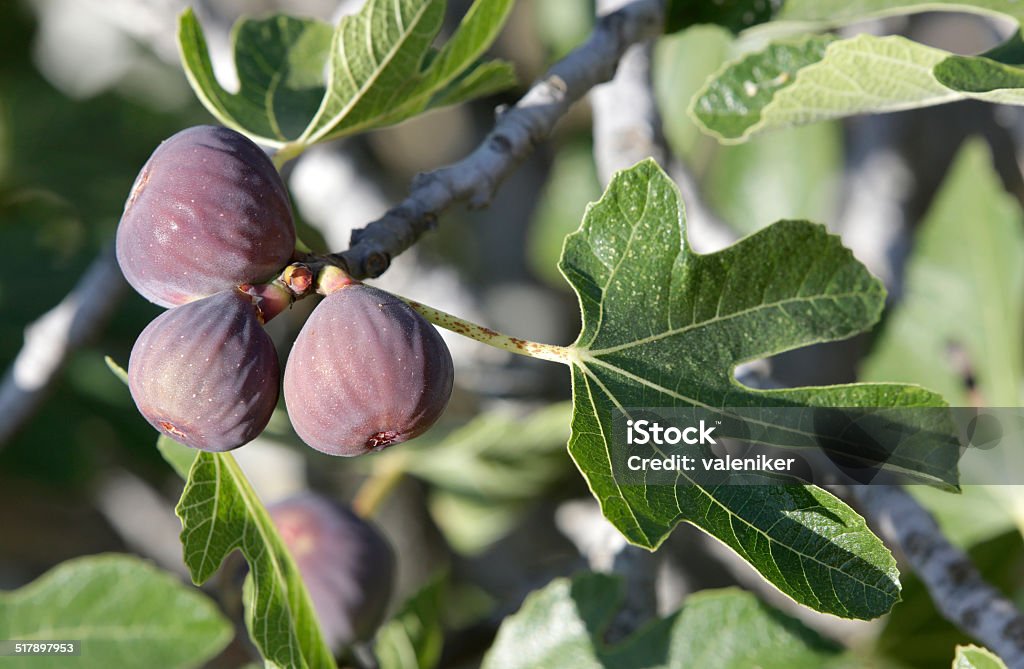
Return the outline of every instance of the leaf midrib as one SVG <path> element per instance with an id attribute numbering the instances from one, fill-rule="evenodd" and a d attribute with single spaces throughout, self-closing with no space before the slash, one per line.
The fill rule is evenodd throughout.
<path id="1" fill-rule="evenodd" d="M 713 318 L 688 324 L 685 326 L 621 344 L 599 349 L 579 348 L 581 353 L 592 359 L 598 356 L 606 355 L 656 342 L 666 338 L 682 334 L 708 326 L 744 316 L 763 310 L 768 310 L 781 307 L 793 303 L 827 301 L 852 298 L 864 298 L 866 291 L 861 290 L 848 292 L 820 295 L 791 297 L 769 303 L 763 303 L 722 316 L 717 315 Z"/>
<path id="2" fill-rule="evenodd" d="M 308 126 L 307 130 L 320 126 L 320 129 L 307 135 L 305 131 L 299 140 L 312 144 L 330 132 L 363 98 L 367 91 L 373 87 L 383 72 L 391 63 L 407 42 L 424 14 L 431 5 L 433 0 L 425 0 L 418 11 L 414 14 L 407 30 L 399 29 L 403 36 L 395 42 L 392 48 L 386 55 L 382 63 L 376 67 L 373 73 L 356 92 L 349 101 L 325 124 L 321 125 L 321 118 L 332 98 L 338 95 L 329 85 L 321 107 Z M 396 12 L 396 21 L 401 26 L 402 18 L 400 12 Z M 348 67 L 348 56 L 343 54 L 344 61 Z M 368 29 L 372 22 L 366 17 Z M 350 72 L 350 78 L 354 79 Z"/>

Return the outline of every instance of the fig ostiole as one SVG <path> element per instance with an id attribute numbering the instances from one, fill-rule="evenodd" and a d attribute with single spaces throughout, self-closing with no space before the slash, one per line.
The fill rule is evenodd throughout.
<path id="1" fill-rule="evenodd" d="M 353 282 L 332 292 L 315 308 L 295 341 L 286 364 L 283 385 L 285 400 L 294 429 L 303 441 L 315 449 L 332 455 L 355 456 L 413 439 L 428 429 L 442 414 L 452 393 L 454 369 L 448 348 L 434 327 L 402 300 L 380 289 Z"/>
<path id="2" fill-rule="evenodd" d="M 279 395 L 280 368 L 274 344 L 262 326 L 250 297 L 237 290 L 227 290 L 164 312 L 146 327 L 135 342 L 129 361 L 128 374 L 130 391 L 141 413 L 153 427 L 179 442 L 205 451 L 227 451 L 238 447 L 257 437 L 269 421 Z"/>
<path id="3" fill-rule="evenodd" d="M 198 126 L 181 131 L 163 142 L 144 165 L 130 192 L 116 234 L 117 259 L 126 279 L 140 294 L 156 304 L 167 307 L 178 305 L 242 284 L 263 281 L 282 269 L 293 256 L 296 238 L 289 197 L 279 174 L 266 154 L 248 138 L 226 127 Z"/>

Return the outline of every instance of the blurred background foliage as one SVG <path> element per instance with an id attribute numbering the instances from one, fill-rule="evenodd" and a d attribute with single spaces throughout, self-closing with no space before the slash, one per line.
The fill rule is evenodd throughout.
<path id="1" fill-rule="evenodd" d="M 564 532 L 565 505 L 590 496 L 566 454 L 568 380 L 558 366 L 505 355 L 450 337 L 457 368 L 457 392 L 441 425 L 416 443 L 355 461 L 323 457 L 299 443 L 281 413 L 261 439 L 236 453 L 260 494 L 268 501 L 307 487 L 350 501 L 367 475 L 394 467 L 407 474 L 376 516 L 401 556 L 396 603 L 447 569 L 445 666 L 475 666 L 503 616 L 515 611 L 528 592 L 586 565 L 572 532 Z M 186 126 L 212 122 L 186 86 L 173 46 L 174 17 L 184 4 L 173 0 L 17 0 L 0 4 L 0 362 L 6 368 L 21 346 L 24 328 L 65 296 L 92 258 L 111 242 L 129 186 L 158 142 Z M 685 111 L 692 95 L 723 62 L 757 45 L 756 37 L 737 39 L 717 27 L 696 27 L 660 40 L 655 51 L 655 87 L 669 146 L 694 174 L 710 207 L 740 236 L 783 217 L 828 222 L 867 264 L 888 282 L 898 314 L 907 254 L 916 258 L 915 236 L 964 138 L 980 134 L 992 149 L 980 154 L 990 187 L 1016 208 L 1010 226 L 1020 238 L 1021 112 L 973 103 L 786 130 L 728 148 L 699 133 Z M 105 551 L 138 552 L 181 574 L 173 506 L 182 485 L 154 448 L 156 438 L 102 358 L 125 364 L 135 336 L 160 310 L 133 293 L 126 296 L 100 337 L 74 355 L 46 404 L 9 443 L 0 445 L 0 590 L 19 587 L 64 559 Z M 602 192 L 593 162 L 590 109 L 581 103 L 560 123 L 554 135 L 511 176 L 487 211 L 452 210 L 415 251 L 399 258 L 380 285 L 513 334 L 552 343 L 569 343 L 578 328 L 578 310 L 555 266 L 564 236 L 578 226 L 585 206 Z M 350 228 L 362 226 L 403 196 L 413 175 L 462 157 L 488 132 L 496 105 L 512 103 L 547 66 L 586 38 L 595 9 L 589 0 L 521 0 L 494 51 L 515 63 L 523 88 L 470 105 L 432 113 L 399 126 L 312 151 L 287 169 L 303 238 L 313 246 L 344 248 Z M 757 586 L 753 588 L 807 624 L 886 666 L 929 667 L 949 663 L 956 643 L 966 641 L 937 614 L 921 585 L 905 574 L 904 604 L 876 623 L 846 623 L 802 610 Z M 1020 501 L 1016 493 L 973 491 L 970 502 L 925 491 L 921 496 L 1000 588 L 1024 606 L 1024 557 L 1019 530 L 1021 513 L 991 513 Z M 703 588 L 754 583 L 749 572 L 688 528 L 680 528 L 659 554 L 665 602 Z M 773 373 L 785 383 L 830 383 L 854 380 L 872 337 L 778 356 Z M 998 30 L 976 15 L 924 15 L 861 27 L 905 34 L 961 52 L 979 52 L 997 42 Z M 197 4 L 215 54 L 227 51 L 227 30 L 240 12 L 284 11 L 332 20 L 357 3 L 320 0 L 206 0 Z M 1006 352 L 979 348 L 966 367 L 954 356 L 934 361 L 944 383 L 969 394 L 973 368 L 1000 365 Z M 271 325 L 282 359 L 311 304 L 308 299 Z M 877 182 L 900 185 L 889 210 L 856 208 Z M 876 354 L 869 378 L 929 383 Z M 1002 305 L 1009 294 L 1019 310 L 1020 285 L 981 288 L 970 298 Z M 958 308 L 953 291 L 932 296 L 923 313 Z M 872 234 L 864 219 L 896 211 L 885 235 Z M 214 665 L 241 666 L 245 645 L 239 641 Z M 1019 318 L 1005 342 L 1020 359 Z M 986 219 L 972 219 L 968 202 L 962 224 L 983 232 Z M 450 1 L 453 22 L 469 4 Z M 981 518 L 990 519 L 985 532 L 956 531 L 977 526 Z M 921 315 L 899 317 L 928 331 Z M 1019 364 L 1010 383 L 1021 389 Z M 898 327 L 894 315 L 878 332 Z M 864 188 L 862 169 L 874 175 Z M 958 268 L 943 267 L 953 282 Z"/>

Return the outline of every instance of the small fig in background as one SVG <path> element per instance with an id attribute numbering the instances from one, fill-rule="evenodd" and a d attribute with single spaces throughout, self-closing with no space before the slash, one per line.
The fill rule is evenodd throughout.
<path id="1" fill-rule="evenodd" d="M 129 360 L 128 375 L 131 394 L 143 416 L 158 430 L 179 442 L 205 451 L 226 451 L 245 444 L 259 435 L 269 421 L 278 399 L 280 375 L 279 363 L 272 340 L 262 327 L 250 298 L 237 290 L 228 290 L 166 311 L 148 325 L 136 341 Z"/>
<path id="2" fill-rule="evenodd" d="M 199 126 L 180 131 L 162 143 L 144 165 L 132 188 L 116 233 L 117 260 L 128 282 L 148 300 L 165 307 L 181 304 L 239 285 L 264 280 L 287 264 L 295 248 L 295 231 L 287 190 L 271 161 L 257 145 L 239 133 L 223 127 Z"/>
<path id="3" fill-rule="evenodd" d="M 293 427 L 305 443 L 330 455 L 355 456 L 414 438 L 428 429 L 444 411 L 452 391 L 454 374 L 452 358 L 444 341 L 431 324 L 401 300 L 381 290 L 357 283 L 342 287 L 326 297 L 313 311 L 294 343 L 285 368 L 284 396 Z"/>
<path id="4" fill-rule="evenodd" d="M 390 599 L 394 580 L 395 558 L 391 547 L 377 529 L 347 509 L 325 498 L 306 493 L 267 506 L 267 510 L 297 565 L 310 595 L 326 642 L 336 652 L 355 641 L 368 639 L 383 621 Z"/>

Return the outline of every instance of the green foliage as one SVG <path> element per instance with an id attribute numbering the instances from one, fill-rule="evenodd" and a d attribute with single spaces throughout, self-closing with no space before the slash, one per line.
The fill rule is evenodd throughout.
<path id="1" fill-rule="evenodd" d="M 952 665 L 952 669 L 1006 669 L 1006 665 L 1000 658 L 990 651 L 981 647 L 972 645 L 970 646 L 961 646 L 957 648 L 957 653 Z"/>
<path id="2" fill-rule="evenodd" d="M 778 22 L 786 26 L 795 24 L 808 28 L 839 26 L 871 18 L 931 11 L 960 11 L 992 16 L 1001 16 L 1024 20 L 1024 9 L 1014 0 L 862 0 L 855 2 L 840 0 L 719 0 L 715 2 L 700 3 L 687 0 L 668 0 L 668 31 L 676 31 L 695 24 L 712 23 L 737 31 L 768 22 Z"/>
<path id="3" fill-rule="evenodd" d="M 277 532 L 269 516 L 231 454 L 202 452 L 196 457 L 176 511 L 182 522 L 182 541 L 185 561 L 197 585 L 207 581 L 232 551 L 239 548 L 248 563 L 252 579 L 251 600 L 246 607 L 246 621 L 251 637 L 265 659 L 283 667 L 334 667 L 333 656 L 322 637 L 310 599 L 297 568 Z"/>
<path id="4" fill-rule="evenodd" d="M 669 145 L 675 154 L 685 159 L 696 171 L 706 160 L 706 155 L 717 148 L 717 144 L 701 132 L 689 115 L 681 112 L 708 78 L 731 56 L 736 43 L 729 32 L 716 26 L 698 26 L 676 34 L 664 36 L 655 43 L 652 71 L 654 90 L 661 116 L 664 134 Z"/>
<path id="5" fill-rule="evenodd" d="M 593 27 L 595 16 L 593 0 L 560 0 L 556 2 L 535 2 L 529 7 L 534 15 L 534 28 L 542 43 L 548 48 L 548 60 L 560 59 L 586 40 Z"/>
<path id="6" fill-rule="evenodd" d="M 564 448 L 569 432 L 570 404 L 566 402 L 552 405 L 525 415 L 517 415 L 495 410 L 481 413 L 465 425 L 439 438 L 433 438 L 429 433 L 400 449 L 381 454 L 382 466 L 387 467 L 386 460 L 397 460 L 404 471 L 431 484 L 430 506 L 433 517 L 455 549 L 467 554 L 477 554 L 509 532 L 529 505 L 545 494 L 568 470 Z"/>
<path id="7" fill-rule="evenodd" d="M 897 36 L 860 35 L 842 40 L 826 34 L 774 41 L 766 47 L 729 63 L 711 77 L 694 99 L 689 112 L 704 131 L 727 143 L 741 142 L 763 131 L 866 113 L 879 113 L 936 105 L 964 99 L 976 99 L 996 103 L 1024 105 L 1024 52 L 1018 41 L 985 56 L 959 56 Z M 1010 59 L 1010 63 L 998 62 L 996 58 Z"/>
<path id="8" fill-rule="evenodd" d="M 1024 328 L 1024 217 L 1015 198 L 1005 191 L 993 167 L 990 154 L 983 140 L 972 140 L 962 149 L 916 235 L 913 253 L 907 263 L 904 296 L 889 318 L 884 331 L 862 371 L 864 380 L 918 383 L 941 392 L 953 405 L 972 406 L 975 398 L 968 397 L 964 374 L 970 371 L 983 404 L 990 406 L 1017 406 L 1021 399 L 1020 384 L 1024 370 L 1019 334 Z M 952 347 L 959 347 L 964 354 L 958 356 Z"/>
<path id="9" fill-rule="evenodd" d="M 169 669 L 200 666 L 220 652 L 232 638 L 233 628 L 210 600 L 194 589 L 182 585 L 172 576 L 139 559 L 125 555 L 110 554 L 73 559 L 57 566 L 32 583 L 12 592 L 0 593 L 0 638 L 23 640 L 75 640 L 81 643 L 80 656 L 4 657 L 3 666 L 41 669 L 74 666 L 84 669 L 105 669 L 111 667 L 160 667 Z"/>
<path id="10" fill-rule="evenodd" d="M 745 234 L 756 231 L 781 218 L 796 217 L 812 220 L 828 220 L 832 218 L 842 171 L 842 131 L 837 123 L 821 123 L 811 126 L 788 129 L 758 137 L 740 145 L 719 147 L 706 179 L 709 200 L 715 211 L 734 229 Z"/>
<path id="11" fill-rule="evenodd" d="M 797 669 L 819 667 L 839 655 L 839 648 L 791 618 L 763 604 L 752 594 L 733 589 L 704 591 L 688 598 L 682 611 L 653 622 L 612 648 L 603 643 L 604 632 L 621 604 L 621 583 L 614 577 L 598 574 L 583 574 L 570 579 L 558 579 L 527 597 L 521 609 L 503 622 L 496 639 L 483 664 L 483 669 L 525 669 L 537 667 L 572 667 L 582 669 L 652 669 L 660 667 L 706 666 L 718 669 L 744 669 L 755 665 L 764 669 Z"/>
<path id="12" fill-rule="evenodd" d="M 588 209 L 581 229 L 567 239 L 560 267 L 579 297 L 584 326 L 571 351 L 574 411 L 569 450 L 609 519 L 633 544 L 656 548 L 679 521 L 692 522 L 733 548 L 775 585 L 801 603 L 839 616 L 871 618 L 887 611 L 898 598 L 897 572 L 891 556 L 856 513 L 830 494 L 812 486 L 782 485 L 793 480 L 751 477 L 744 485 L 705 488 L 690 479 L 677 485 L 623 486 L 616 480 L 611 453 L 613 411 L 635 407 L 684 407 L 837 406 L 908 407 L 945 406 L 940 396 L 915 386 L 877 384 L 755 391 L 737 384 L 732 373 L 737 364 L 813 343 L 846 338 L 869 327 L 879 318 L 885 291 L 839 242 L 818 226 L 803 222 L 780 222 L 720 252 L 701 257 L 686 245 L 681 203 L 675 185 L 651 160 L 616 175 L 602 199 Z M 957 443 L 952 438 L 937 447 L 934 462 L 916 464 L 939 481 L 955 482 Z M 766 435 L 764 442 L 780 446 L 799 445 L 798 435 L 782 430 Z"/>
<path id="13" fill-rule="evenodd" d="M 583 211 L 588 203 L 597 199 L 601 192 L 593 156 L 593 146 L 588 142 L 576 142 L 560 147 L 554 157 L 543 191 L 532 216 L 527 243 L 528 261 L 534 274 L 553 286 L 564 289 L 564 280 L 556 268 L 565 237 L 578 227 L 579 212 Z"/>
<path id="14" fill-rule="evenodd" d="M 879 340 L 862 367 L 862 380 L 918 383 L 938 391 L 956 406 L 1018 407 L 1024 366 L 1019 335 L 1024 326 L 1024 217 L 1015 198 L 1005 191 L 991 161 L 990 153 L 982 140 L 972 140 L 962 148 L 917 234 L 912 255 L 908 260 L 902 302 L 894 309 Z M 915 495 L 934 511 L 952 538 L 966 545 L 1014 527 L 1024 527 L 1021 511 L 1024 492 L 1019 486 L 1000 485 L 987 487 L 965 486 L 964 494 L 951 500 L 933 490 L 914 490 Z M 974 389 L 967 389 L 967 374 L 975 380 Z M 1000 460 L 990 464 L 997 467 L 1009 466 Z"/>
<path id="15" fill-rule="evenodd" d="M 242 19 L 231 34 L 240 87 L 237 93 L 229 93 L 216 81 L 202 29 L 191 10 L 182 13 L 178 35 L 183 64 L 190 83 L 203 104 L 220 122 L 250 136 L 254 140 L 293 155 L 312 144 L 399 122 L 433 107 L 455 104 L 514 85 L 515 77 L 510 64 L 496 61 L 478 62 L 498 34 L 512 6 L 511 0 L 476 0 L 451 38 L 438 51 L 431 46 L 441 28 L 446 6 L 445 0 L 368 0 L 357 14 L 344 17 L 335 30 L 320 21 L 278 15 L 263 19 Z"/>
<path id="16" fill-rule="evenodd" d="M 433 669 L 439 662 L 444 640 L 444 631 L 441 624 L 442 612 L 447 586 L 447 578 L 439 575 L 414 594 L 388 622 L 381 627 L 377 634 L 374 646 L 380 669 L 406 669 L 412 667 L 419 669 Z"/>
<path id="17" fill-rule="evenodd" d="M 330 25 L 314 19 L 298 19 L 282 14 L 263 19 L 242 19 L 234 27 L 232 34 L 233 54 L 240 85 L 238 92 L 229 94 L 216 80 L 203 30 L 190 7 L 180 17 L 178 38 L 185 72 L 195 93 L 211 113 L 225 125 L 253 136 L 280 143 L 299 135 L 317 110 L 324 95 L 323 69 L 328 57 L 333 31 Z"/>

